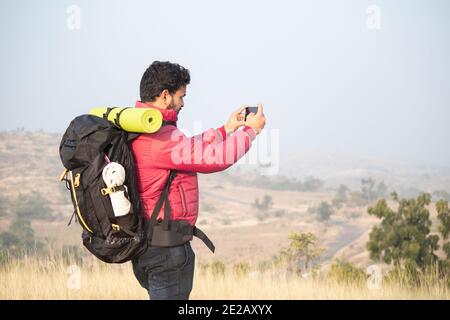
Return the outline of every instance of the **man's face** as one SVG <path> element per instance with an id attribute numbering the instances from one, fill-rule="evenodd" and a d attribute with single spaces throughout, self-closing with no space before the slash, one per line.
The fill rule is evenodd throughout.
<path id="1" fill-rule="evenodd" d="M 170 95 L 171 99 L 168 109 L 173 109 L 177 111 L 178 114 L 184 106 L 184 102 L 183 99 L 186 95 L 186 86 L 182 86 L 181 88 L 176 91 L 173 95 Z"/>

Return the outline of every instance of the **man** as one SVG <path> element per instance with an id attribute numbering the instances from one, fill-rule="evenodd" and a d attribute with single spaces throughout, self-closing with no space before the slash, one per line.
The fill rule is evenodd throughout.
<path id="1" fill-rule="evenodd" d="M 196 136 L 186 137 L 177 127 L 176 123 L 180 112 L 184 107 L 183 99 L 186 95 L 187 86 L 190 82 L 190 75 L 188 70 L 177 64 L 155 61 L 149 67 L 142 76 L 140 87 L 141 101 L 136 102 L 136 108 L 155 108 L 161 111 L 165 125 L 154 134 L 143 134 L 133 141 L 132 148 L 135 160 L 140 198 L 143 204 L 146 218 L 149 218 L 167 182 L 171 169 L 177 172 L 170 186 L 168 198 L 170 206 L 170 221 L 184 220 L 194 227 L 198 216 L 199 196 L 197 173 L 210 173 L 222 171 L 238 161 L 250 148 L 252 142 L 265 126 L 265 118 L 262 105 L 259 105 L 257 114 L 251 113 L 244 122 L 243 107 L 232 113 L 226 124 L 217 129 L 210 129 Z M 193 283 L 195 255 L 188 240 L 185 244 L 169 247 L 150 246 L 145 253 L 133 261 L 133 270 L 142 287 L 148 290 L 150 299 L 188 299 Z M 164 219 L 164 208 L 160 209 L 158 220 Z"/>

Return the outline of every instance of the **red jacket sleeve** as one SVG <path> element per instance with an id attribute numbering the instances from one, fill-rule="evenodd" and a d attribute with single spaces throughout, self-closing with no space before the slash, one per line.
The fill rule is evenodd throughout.
<path id="1" fill-rule="evenodd" d="M 235 163 L 243 156 L 247 153 L 251 146 L 252 141 L 256 138 L 256 132 L 251 128 L 246 126 L 244 129 L 236 132 L 230 136 L 226 136 L 224 128 L 210 129 L 199 135 L 191 137 L 186 137 L 180 130 L 175 127 L 171 130 L 165 130 L 158 138 L 158 143 L 153 143 L 152 157 L 154 165 L 160 168 L 166 169 L 204 173 L 210 173 L 222 171 L 226 169 Z"/>
<path id="2" fill-rule="evenodd" d="M 216 129 L 209 129 L 206 131 L 200 134 L 193 136 L 192 138 L 201 140 L 209 144 L 214 143 L 218 143 L 226 139 L 227 135 L 224 126 L 221 127 Z"/>

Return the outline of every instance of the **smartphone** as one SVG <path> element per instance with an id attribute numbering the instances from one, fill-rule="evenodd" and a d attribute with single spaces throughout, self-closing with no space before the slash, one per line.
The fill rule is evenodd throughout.
<path id="1" fill-rule="evenodd" d="M 256 114 L 258 110 L 258 106 L 250 106 L 245 108 L 245 116 L 244 121 L 246 121 L 247 115 L 251 113 L 252 113 Z"/>

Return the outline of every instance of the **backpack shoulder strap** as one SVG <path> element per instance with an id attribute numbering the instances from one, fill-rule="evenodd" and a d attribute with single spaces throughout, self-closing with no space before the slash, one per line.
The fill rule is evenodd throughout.
<path id="1" fill-rule="evenodd" d="M 164 210 L 164 229 L 167 230 L 169 229 L 170 211 L 170 205 L 168 197 L 169 191 L 170 186 L 177 173 L 175 170 L 170 170 L 169 177 L 163 190 L 157 202 L 150 218 L 150 219 L 145 222 L 145 230 L 147 230 L 148 239 L 151 240 L 153 232 L 153 227 L 156 225 L 158 213 L 159 213 L 162 207 L 163 203 L 165 203 Z"/>

